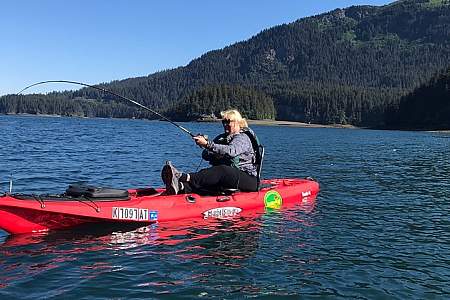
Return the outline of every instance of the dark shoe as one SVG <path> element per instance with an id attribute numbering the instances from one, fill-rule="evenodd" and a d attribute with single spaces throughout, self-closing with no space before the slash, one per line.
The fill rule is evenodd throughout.
<path id="1" fill-rule="evenodd" d="M 163 168 L 161 172 L 161 176 L 163 181 L 166 186 L 166 195 L 177 195 L 180 190 L 180 184 L 179 179 L 182 174 L 182 173 L 177 170 L 172 164 L 170 161 L 166 161 L 166 165 Z"/>

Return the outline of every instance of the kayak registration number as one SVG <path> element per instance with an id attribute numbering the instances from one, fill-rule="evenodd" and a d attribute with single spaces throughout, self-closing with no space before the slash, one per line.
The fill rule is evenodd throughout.
<path id="1" fill-rule="evenodd" d="M 158 212 L 156 211 L 150 211 L 149 209 L 139 208 L 114 207 L 112 209 L 112 219 L 124 220 L 143 221 L 156 221 L 158 218 Z"/>

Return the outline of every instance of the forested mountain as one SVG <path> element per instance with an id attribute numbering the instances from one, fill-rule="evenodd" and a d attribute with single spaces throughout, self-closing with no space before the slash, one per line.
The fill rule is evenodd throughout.
<path id="1" fill-rule="evenodd" d="M 391 111 L 388 115 L 387 122 L 388 127 L 396 128 L 417 129 L 421 130 L 426 129 L 430 130 L 445 129 L 450 129 L 450 67 L 446 71 L 433 77 L 428 83 L 416 89 L 411 93 L 402 98 L 398 106 Z"/>
<path id="2" fill-rule="evenodd" d="M 402 0 L 383 6 L 356 6 L 302 19 L 265 30 L 246 41 L 240 42 L 219 50 L 211 51 L 192 61 L 186 66 L 141 77 L 112 82 L 101 86 L 125 96 L 132 98 L 161 112 L 184 119 L 191 119 L 205 112 L 219 112 L 222 103 L 227 103 L 241 109 L 246 105 L 257 105 L 258 109 L 246 110 L 253 117 L 264 117 L 318 123 L 346 123 L 364 126 L 379 126 L 384 124 L 386 109 L 399 106 L 400 98 L 428 81 L 432 75 L 450 66 L 450 0 Z M 44 105 L 32 100 L 42 96 L 35 95 L 19 98 L 12 96 L 0 98 L 0 113 L 34 112 L 48 113 L 59 110 L 51 106 L 61 107 L 56 99 L 77 99 L 74 107 L 64 104 L 79 115 L 104 115 L 108 101 L 115 98 L 95 90 L 85 88 L 75 92 L 51 93 Z M 149 117 L 135 109 L 115 103 L 108 112 L 111 117 L 131 116 Z M 217 96 L 220 89 L 231 91 L 224 100 Z M 101 102 L 81 99 L 103 99 Z"/>
<path id="3" fill-rule="evenodd" d="M 210 85 L 206 87 L 195 91 L 176 104 L 174 108 L 167 113 L 171 117 L 180 120 L 190 120 L 198 118 L 201 115 L 216 115 L 220 112 L 231 107 L 239 107 L 242 114 L 251 119 L 274 119 L 276 115 L 273 99 L 265 93 L 255 89 L 245 88 L 238 86 L 221 85 L 213 86 Z"/>

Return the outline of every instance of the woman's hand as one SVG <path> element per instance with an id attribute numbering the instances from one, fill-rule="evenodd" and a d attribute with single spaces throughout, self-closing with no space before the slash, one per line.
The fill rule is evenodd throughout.
<path id="1" fill-rule="evenodd" d="M 202 135 L 198 135 L 194 137 L 193 138 L 196 144 L 200 146 L 201 147 L 205 148 L 207 144 L 208 143 L 206 138 Z"/>

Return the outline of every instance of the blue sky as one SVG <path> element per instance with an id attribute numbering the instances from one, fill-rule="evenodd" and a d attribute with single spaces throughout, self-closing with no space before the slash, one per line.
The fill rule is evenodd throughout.
<path id="1" fill-rule="evenodd" d="M 15 93 L 25 86 L 39 81 L 50 80 L 73 80 L 93 84 L 132 77 L 145 76 L 160 70 L 183 66 L 208 51 L 221 48 L 239 41 L 245 40 L 265 29 L 281 24 L 292 22 L 300 18 L 354 5 L 384 5 L 393 1 L 375 0 L 321 0 L 311 1 L 289 0 L 226 0 L 221 1 L 207 0 L 163 0 L 159 1 L 143 0 L 78 0 L 74 1 L 54 0 L 17 0 L 13 1 L 2 1 L 0 19 L 0 95 Z M 73 89 L 78 87 L 61 85 L 48 85 L 35 88 L 29 92 L 46 92 L 54 90 Z"/>

